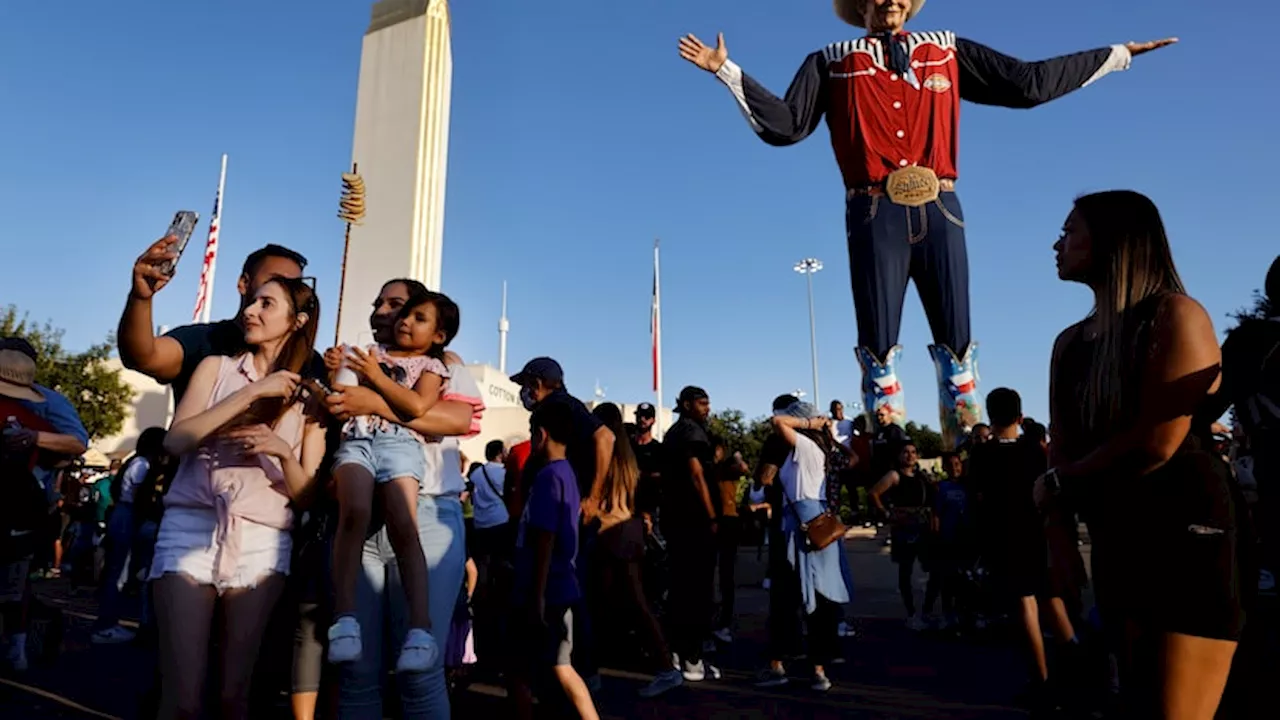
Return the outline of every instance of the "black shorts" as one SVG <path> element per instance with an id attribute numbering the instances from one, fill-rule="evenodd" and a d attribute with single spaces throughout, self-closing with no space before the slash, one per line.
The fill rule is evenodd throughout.
<path id="1" fill-rule="evenodd" d="M 640 562 L 644 560 L 646 532 L 643 522 L 640 518 L 632 518 L 615 525 L 599 533 L 597 540 L 597 550 L 615 560 L 627 562 Z"/>
<path id="2" fill-rule="evenodd" d="M 1124 616 L 1158 631 L 1222 640 L 1239 640 L 1244 624 L 1244 608 L 1251 590 L 1256 589 L 1257 565 L 1252 555 L 1253 540 L 1240 491 L 1224 461 L 1206 452 L 1189 452 L 1177 454 L 1164 467 L 1137 480 L 1121 502 L 1108 503 L 1113 508 L 1126 508 L 1140 516 L 1124 524 L 1116 514 L 1108 518 L 1107 535 L 1114 545 L 1103 549 L 1105 579 L 1100 579 L 1099 593 L 1105 593 L 1103 585 L 1109 583 Z"/>
<path id="3" fill-rule="evenodd" d="M 532 676 L 551 668 L 571 665 L 574 645 L 574 612 L 571 606 L 547 606 L 543 624 L 534 622 L 527 607 L 514 607 L 511 626 L 513 649 L 511 656 L 522 665 L 522 669 Z"/>

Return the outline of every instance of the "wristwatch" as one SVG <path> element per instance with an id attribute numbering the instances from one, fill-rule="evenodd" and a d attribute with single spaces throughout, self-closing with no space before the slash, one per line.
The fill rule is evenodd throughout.
<path id="1" fill-rule="evenodd" d="M 1051 494 L 1056 495 L 1060 493 L 1061 489 L 1061 484 L 1057 467 L 1048 470 L 1043 477 L 1046 490 Z"/>

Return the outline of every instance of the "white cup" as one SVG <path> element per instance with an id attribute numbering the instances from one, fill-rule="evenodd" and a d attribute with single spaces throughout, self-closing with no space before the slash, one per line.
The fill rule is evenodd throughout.
<path id="1" fill-rule="evenodd" d="M 343 362 L 334 379 L 335 384 L 346 386 L 355 386 L 359 384 L 359 378 L 356 372 L 348 366 L 347 359 L 350 355 L 350 346 L 342 346 L 343 356 Z"/>

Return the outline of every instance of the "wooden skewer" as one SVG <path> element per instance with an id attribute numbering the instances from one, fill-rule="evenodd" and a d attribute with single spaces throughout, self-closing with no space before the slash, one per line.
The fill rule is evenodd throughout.
<path id="1" fill-rule="evenodd" d="M 341 325 L 342 307 L 342 301 L 345 290 L 345 284 L 347 257 L 349 250 L 352 223 L 349 219 L 345 224 L 344 243 L 344 250 L 341 263 L 339 296 L 336 317 L 334 346 L 336 347 L 339 342 L 339 334 Z M 353 174 L 358 174 L 358 164 L 353 162 L 352 169 Z"/>

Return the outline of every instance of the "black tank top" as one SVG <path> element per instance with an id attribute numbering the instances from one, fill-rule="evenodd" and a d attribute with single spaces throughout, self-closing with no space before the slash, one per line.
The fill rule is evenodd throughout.
<path id="1" fill-rule="evenodd" d="M 1153 329 L 1157 314 L 1169 294 L 1161 294 L 1146 299 L 1133 308 L 1124 320 L 1125 350 L 1121 375 L 1121 405 L 1127 415 L 1112 428 L 1102 427 L 1101 423 L 1088 422 L 1080 415 L 1081 400 L 1089 390 L 1088 384 L 1090 371 L 1093 365 L 1096 340 L 1085 337 L 1082 323 L 1075 328 L 1064 346 L 1056 368 L 1055 392 L 1051 402 L 1054 425 L 1063 445 L 1056 450 L 1066 461 L 1076 461 L 1090 453 L 1136 418 L 1143 378 L 1152 341 Z M 1203 441 L 1211 439 L 1210 426 L 1211 421 L 1198 412 L 1191 430 L 1179 451 L 1196 449 Z M 1210 405 L 1207 395 L 1201 406 Z"/>
<path id="2" fill-rule="evenodd" d="M 929 485 L 920 472 L 916 472 L 913 476 L 899 473 L 899 482 L 891 488 L 888 494 L 891 505 L 896 508 L 913 508 L 930 506 L 929 499 Z"/>
<path id="3" fill-rule="evenodd" d="M 1057 454 L 1065 462 L 1077 461 L 1101 446 L 1111 437 L 1126 430 L 1137 416 L 1143 377 L 1153 340 L 1153 331 L 1158 312 L 1169 295 L 1163 294 L 1146 299 L 1132 309 L 1125 320 L 1125 340 L 1120 392 L 1123 417 L 1110 428 L 1102 427 L 1102 423 L 1087 422 L 1080 411 L 1081 399 L 1086 396 L 1096 340 L 1086 338 L 1082 323 L 1067 340 L 1058 361 L 1051 405 L 1058 443 Z M 1224 462 L 1213 453 L 1209 421 L 1198 412 L 1191 428 L 1172 458 L 1161 467 L 1138 478 L 1105 473 L 1086 484 L 1090 489 L 1078 497 L 1079 509 L 1087 518 L 1099 519 L 1100 503 L 1107 497 L 1133 510 L 1133 503 L 1151 508 L 1148 489 L 1163 482 L 1166 488 L 1196 482 L 1185 475 L 1213 474 L 1219 480 L 1231 474 Z M 1130 517 L 1112 519 L 1127 524 L 1134 520 Z M 1207 395 L 1200 405 L 1207 406 L 1212 399 Z M 1173 480 L 1170 475 L 1182 476 Z"/>

